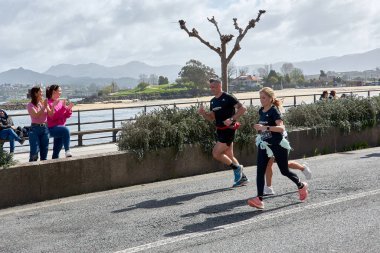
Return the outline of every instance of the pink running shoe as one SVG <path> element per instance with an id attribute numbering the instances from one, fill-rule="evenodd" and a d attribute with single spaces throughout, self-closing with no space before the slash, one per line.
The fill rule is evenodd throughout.
<path id="1" fill-rule="evenodd" d="M 249 199 L 247 202 L 249 206 L 254 207 L 258 209 L 264 209 L 264 202 L 259 199 L 259 197 L 254 197 L 256 198 Z"/>
<path id="2" fill-rule="evenodd" d="M 308 184 L 306 182 L 302 182 L 302 183 L 304 186 L 300 189 L 299 190 L 299 199 L 302 201 L 306 200 L 308 196 Z"/>

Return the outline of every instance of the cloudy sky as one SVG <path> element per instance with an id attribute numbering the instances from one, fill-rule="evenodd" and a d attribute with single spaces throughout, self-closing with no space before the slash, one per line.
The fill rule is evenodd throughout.
<path id="1" fill-rule="evenodd" d="M 46 71 L 50 66 L 65 63 L 75 64 L 96 63 L 108 66 L 121 65 L 131 61 L 141 61 L 154 66 L 172 64 L 184 65 L 189 59 L 196 59 L 212 67 L 219 67 L 219 56 L 194 38 L 189 38 L 185 32 L 179 28 L 178 20 L 184 19 L 189 29 L 196 28 L 202 37 L 217 47 L 221 44 L 215 28 L 206 18 L 215 16 L 222 34 L 237 35 L 232 19 L 236 17 L 240 26 L 244 28 L 251 19 L 256 18 L 259 9 L 267 10 L 255 28 L 250 30 L 241 43 L 241 49 L 232 60 L 238 66 L 253 64 L 267 64 L 283 61 L 293 62 L 363 52 L 380 47 L 380 0 L 374 0 L 250 0 L 66 0 L 0 0 L 1 15 L 0 22 L 0 72 L 13 68 L 22 67 L 40 72 Z"/>

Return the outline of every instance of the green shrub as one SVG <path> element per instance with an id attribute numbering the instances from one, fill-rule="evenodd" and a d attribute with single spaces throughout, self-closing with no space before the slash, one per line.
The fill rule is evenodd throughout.
<path id="1" fill-rule="evenodd" d="M 185 109 L 162 107 L 153 111 L 146 115 L 139 115 L 134 122 L 128 122 L 124 124 L 120 135 L 118 144 L 119 150 L 127 150 L 136 153 L 139 158 L 142 158 L 145 152 L 159 149 L 167 147 L 173 147 L 180 152 L 185 144 L 198 144 L 207 152 L 211 152 L 212 148 L 215 143 L 215 127 L 212 123 L 205 120 L 197 113 L 197 107 L 193 106 Z M 287 129 L 306 127 L 315 129 L 316 134 L 321 135 L 330 127 L 337 127 L 346 132 L 354 131 L 359 131 L 367 127 L 371 127 L 378 123 L 380 119 L 380 97 L 375 97 L 370 99 L 350 98 L 324 102 L 319 102 L 312 104 L 302 104 L 296 107 L 291 108 L 284 114 L 284 119 Z M 256 132 L 251 126 L 259 121 L 258 114 L 259 106 L 249 106 L 245 114 L 239 119 L 241 126 L 236 134 L 235 143 L 240 146 L 249 145 L 254 143 Z M 323 150 L 316 153 L 325 153 L 329 150 Z"/>
<path id="2" fill-rule="evenodd" d="M 16 163 L 13 159 L 13 155 L 12 155 L 6 151 L 0 148 L 0 169 L 4 168 L 4 169 L 16 164 Z"/>
<path id="3" fill-rule="evenodd" d="M 145 152 L 151 150 L 157 150 L 166 147 L 173 147 L 180 151 L 183 149 L 183 145 L 188 144 L 200 144 L 205 151 L 210 151 L 213 146 L 214 127 L 211 123 L 204 120 L 197 112 L 197 107 L 191 106 L 190 108 L 184 109 L 162 107 L 153 111 L 146 115 L 140 115 L 135 122 L 128 122 L 123 125 L 118 144 L 119 150 L 128 150 L 136 153 L 139 158 L 142 158 Z"/>
<path id="4" fill-rule="evenodd" d="M 378 97 L 369 99 L 362 99 L 353 97 L 355 98 L 341 99 L 324 102 L 319 102 L 312 104 L 302 104 L 296 107 L 293 107 L 288 110 L 285 116 L 285 121 L 287 125 L 298 127 L 324 128 L 329 127 L 337 127 L 345 132 L 349 132 L 352 130 L 359 131 L 365 128 L 374 126 L 379 121 L 379 115 L 380 101 Z"/>

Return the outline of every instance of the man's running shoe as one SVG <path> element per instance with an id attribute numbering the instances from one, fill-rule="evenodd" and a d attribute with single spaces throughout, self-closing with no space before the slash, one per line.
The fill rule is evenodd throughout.
<path id="1" fill-rule="evenodd" d="M 241 180 L 242 178 L 242 174 L 243 176 L 242 171 L 243 167 L 242 165 L 238 165 L 236 169 L 233 170 L 234 174 L 234 184 L 235 184 Z"/>
<path id="2" fill-rule="evenodd" d="M 249 199 L 247 202 L 249 206 L 254 207 L 258 209 L 264 209 L 264 202 L 259 199 L 259 197 L 254 197 L 256 198 Z"/>
<path id="3" fill-rule="evenodd" d="M 305 164 L 303 164 L 304 170 L 302 171 L 305 176 L 306 179 L 309 180 L 311 179 L 312 175 L 310 168 Z"/>
<path id="4" fill-rule="evenodd" d="M 300 189 L 299 190 L 299 198 L 301 201 L 305 201 L 307 199 L 308 195 L 308 184 L 306 182 L 302 182 L 302 183 L 304 186 Z"/>
<path id="5" fill-rule="evenodd" d="M 242 177 L 238 182 L 234 182 L 234 183 L 232 187 L 234 187 L 245 186 L 249 181 L 247 177 L 246 177 L 244 173 L 242 173 Z"/>
<path id="6" fill-rule="evenodd" d="M 264 190 L 263 192 L 265 196 L 274 195 L 275 193 L 272 186 L 264 186 Z"/>

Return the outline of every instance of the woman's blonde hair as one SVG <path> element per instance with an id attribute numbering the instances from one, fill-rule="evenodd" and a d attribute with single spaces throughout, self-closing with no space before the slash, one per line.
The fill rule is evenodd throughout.
<path id="1" fill-rule="evenodd" d="M 262 88 L 259 92 L 261 93 L 262 92 L 264 93 L 271 98 L 272 98 L 272 104 L 274 105 L 280 109 L 281 106 L 282 108 L 282 100 L 276 98 L 275 95 L 274 90 L 272 88 L 268 87 L 266 87 Z"/>

